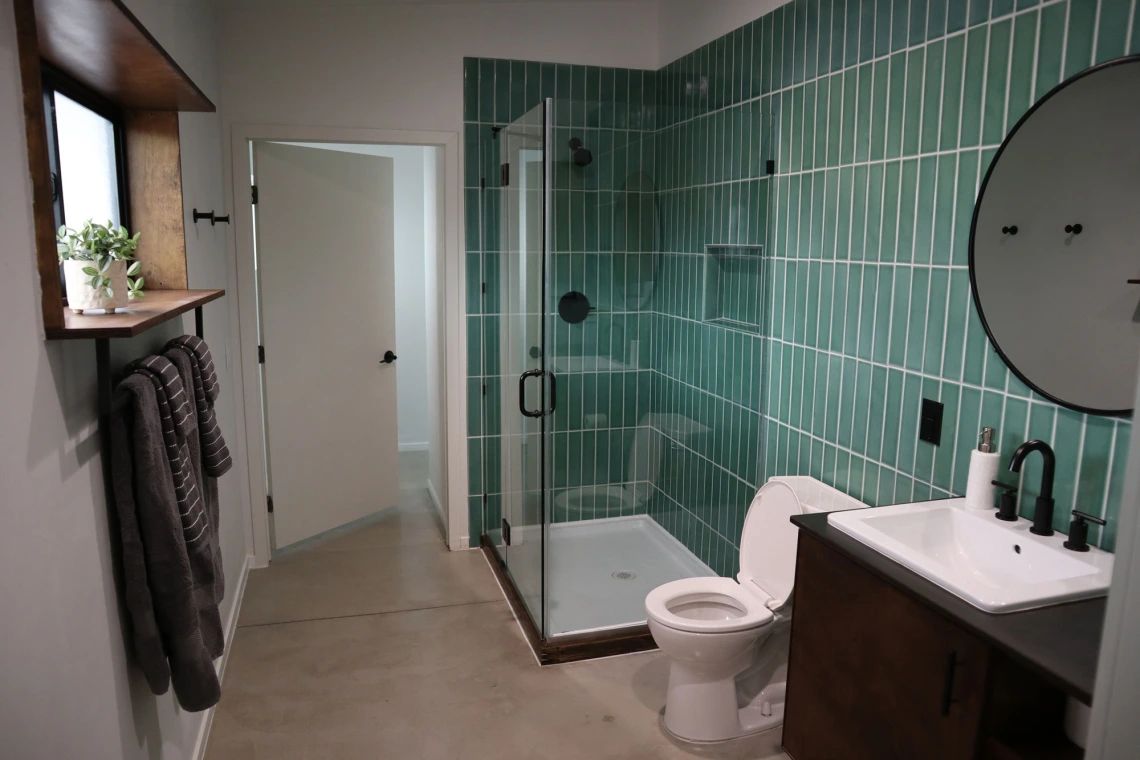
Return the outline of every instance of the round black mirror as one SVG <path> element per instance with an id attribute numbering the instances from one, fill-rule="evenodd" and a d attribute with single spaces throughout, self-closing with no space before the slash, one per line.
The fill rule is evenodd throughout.
<path id="1" fill-rule="evenodd" d="M 1140 213 L 1140 56 L 1130 56 L 1095 66 L 1068 79 L 1037 102 L 1013 128 L 994 157 L 977 197 L 970 236 L 969 267 L 974 300 L 982 323 L 997 353 L 1017 376 L 1039 394 L 1059 404 L 1085 413 L 1122 414 L 1132 411 L 1140 352 L 1140 284 L 1128 281 L 1140 278 Z"/>

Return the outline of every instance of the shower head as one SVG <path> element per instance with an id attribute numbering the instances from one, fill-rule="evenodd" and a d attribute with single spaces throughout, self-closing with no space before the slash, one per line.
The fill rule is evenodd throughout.
<path id="1" fill-rule="evenodd" d="M 583 167 L 589 165 L 592 161 L 592 155 L 591 151 L 583 147 L 581 140 L 575 137 L 569 140 L 569 146 L 572 152 L 572 161 L 577 165 Z"/>

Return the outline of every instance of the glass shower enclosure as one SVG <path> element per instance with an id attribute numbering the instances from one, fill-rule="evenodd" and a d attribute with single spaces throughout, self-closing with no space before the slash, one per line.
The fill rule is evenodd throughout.
<path id="1" fill-rule="evenodd" d="M 498 416 L 497 456 L 489 456 L 486 475 L 498 494 L 484 508 L 485 543 L 491 546 L 508 583 L 518 616 L 528 622 L 538 648 L 583 633 L 604 639 L 606 630 L 628 636 L 630 626 L 644 625 L 643 598 L 651 587 L 675 578 L 712 572 L 692 556 L 680 562 L 665 530 L 646 531 L 651 462 L 661 460 L 661 443 L 649 425 L 649 307 L 654 276 L 657 221 L 652 192 L 652 151 L 634 131 L 571 130 L 578 104 L 547 99 L 514 121 L 496 129 L 488 163 L 493 182 L 484 222 L 498 256 L 484 274 L 497 302 L 497 330 L 484 338 L 484 359 L 497 382 L 489 384 L 485 414 Z"/>

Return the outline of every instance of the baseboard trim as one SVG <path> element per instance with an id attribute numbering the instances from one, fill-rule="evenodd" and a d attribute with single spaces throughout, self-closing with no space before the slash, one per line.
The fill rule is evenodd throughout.
<path id="1" fill-rule="evenodd" d="M 218 676 L 219 682 L 223 681 L 224 673 L 232 647 L 234 634 L 235 634 L 250 570 L 254 560 L 253 555 L 247 555 L 243 563 L 239 580 L 235 593 L 235 598 L 225 625 L 225 639 L 226 645 L 222 656 L 214 663 Z M 216 706 L 209 708 L 204 712 L 193 751 L 190 756 L 194 760 L 204 760 L 210 732 L 216 708 Z"/>

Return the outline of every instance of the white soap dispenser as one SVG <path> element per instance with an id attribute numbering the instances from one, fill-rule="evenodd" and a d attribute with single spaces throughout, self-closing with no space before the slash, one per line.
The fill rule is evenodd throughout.
<path id="1" fill-rule="evenodd" d="M 997 479 L 1000 454 L 994 449 L 994 428 L 984 427 L 979 435 L 980 439 L 977 449 L 971 452 L 965 503 L 967 509 L 989 510 L 994 508 L 994 490 L 993 481 Z"/>

